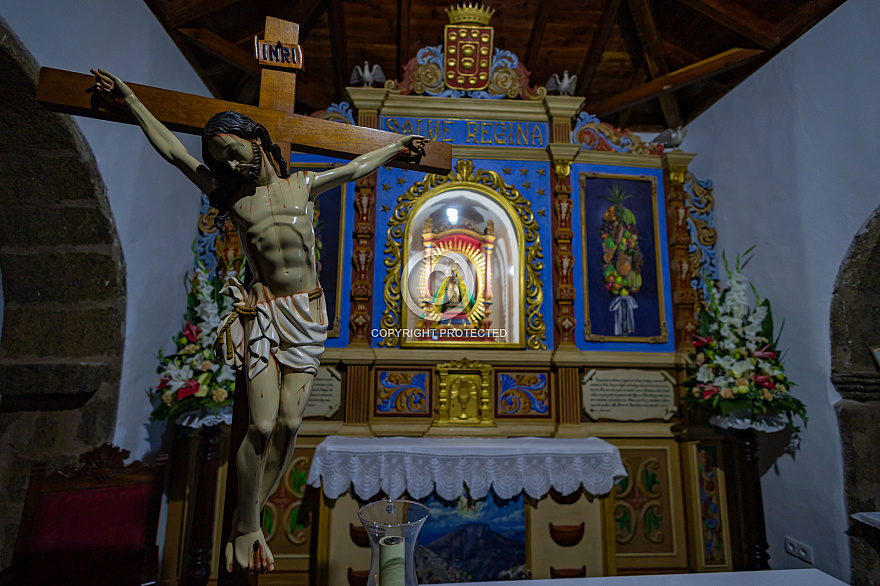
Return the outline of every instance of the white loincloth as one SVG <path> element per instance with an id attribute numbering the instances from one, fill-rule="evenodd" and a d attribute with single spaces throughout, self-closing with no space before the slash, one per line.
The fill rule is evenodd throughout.
<path id="1" fill-rule="evenodd" d="M 215 341 L 214 350 L 217 359 L 236 369 L 241 368 L 246 358 L 248 379 L 252 379 L 264 370 L 272 357 L 280 364 L 296 371 L 316 374 L 320 358 L 324 350 L 328 321 L 323 294 L 318 290 L 312 293 L 304 292 L 278 298 L 258 301 L 254 307 L 256 314 L 247 324 L 247 354 L 245 348 L 244 326 L 235 309 L 246 307 L 246 292 L 241 282 L 235 279 L 229 279 L 221 294 L 233 299 L 233 310 L 222 318 L 218 333 L 228 329 L 229 336 L 219 334 Z M 312 316 L 309 296 L 316 297 L 316 316 Z M 232 353 L 228 352 L 228 342 L 232 344 Z"/>

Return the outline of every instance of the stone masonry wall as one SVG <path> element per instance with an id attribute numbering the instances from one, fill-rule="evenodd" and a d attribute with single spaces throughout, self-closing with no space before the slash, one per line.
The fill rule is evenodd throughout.
<path id="1" fill-rule="evenodd" d="M 0 569 L 10 563 L 32 463 L 46 460 L 52 469 L 76 461 L 76 456 L 112 438 L 118 402 L 125 313 L 125 275 L 122 254 L 103 184 L 90 150 L 76 126 L 65 116 L 47 112 L 34 100 L 38 70 L 37 63 L 0 18 L 0 160 L 0 263 L 5 306 L 0 351 L 0 538 Z"/>

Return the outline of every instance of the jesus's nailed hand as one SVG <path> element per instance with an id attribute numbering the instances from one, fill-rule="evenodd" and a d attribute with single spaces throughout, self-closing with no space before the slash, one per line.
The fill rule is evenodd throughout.
<path id="1" fill-rule="evenodd" d="M 95 84 L 90 91 L 93 92 L 93 103 L 98 106 L 102 107 L 125 106 L 125 104 L 114 101 L 121 98 L 134 98 L 133 94 L 126 84 L 113 74 L 103 70 L 90 69 L 91 73 L 95 76 Z M 100 98 L 99 102 L 95 103 L 95 96 Z"/>
<path id="2" fill-rule="evenodd" d="M 425 146 L 430 140 L 429 138 L 417 135 L 410 135 L 399 141 L 404 148 L 404 152 L 399 157 L 405 160 L 415 162 L 419 162 L 424 155 L 425 157 Z"/>

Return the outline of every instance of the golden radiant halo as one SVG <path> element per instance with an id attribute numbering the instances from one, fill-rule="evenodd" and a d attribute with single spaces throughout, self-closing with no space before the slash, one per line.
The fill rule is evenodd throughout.
<path id="1" fill-rule="evenodd" d="M 485 316 L 484 292 L 485 288 L 484 278 L 486 265 L 485 258 L 474 244 L 456 238 L 451 246 L 446 242 L 435 242 L 431 254 L 432 258 L 441 257 L 449 253 L 459 253 L 470 261 L 475 268 L 476 276 L 476 287 L 477 291 L 473 308 L 467 314 L 468 320 L 475 326 L 481 323 Z M 429 308 L 424 308 L 422 318 L 426 321 L 437 322 L 443 320 L 443 315 Z M 427 264 L 423 263 L 418 282 L 420 291 L 427 291 Z M 432 262 L 433 267 L 437 265 Z"/>

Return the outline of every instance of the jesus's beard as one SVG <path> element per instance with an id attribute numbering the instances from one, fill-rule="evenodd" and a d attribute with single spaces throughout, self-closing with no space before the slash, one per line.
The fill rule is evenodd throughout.
<path id="1" fill-rule="evenodd" d="M 236 171 L 255 183 L 258 179 L 262 168 L 262 152 L 256 140 L 252 140 L 253 158 L 251 162 L 238 164 Z"/>

